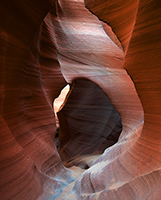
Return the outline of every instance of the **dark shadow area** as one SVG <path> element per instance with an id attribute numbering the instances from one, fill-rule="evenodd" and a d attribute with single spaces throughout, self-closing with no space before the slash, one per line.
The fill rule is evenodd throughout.
<path id="1" fill-rule="evenodd" d="M 58 112 L 59 124 L 59 131 L 57 130 L 56 136 L 59 137 L 60 145 L 59 152 L 63 162 L 67 163 L 75 159 L 79 156 L 91 154 L 92 155 L 103 153 L 104 150 L 117 142 L 122 129 L 121 119 L 118 113 L 112 105 L 109 99 L 103 92 L 101 88 L 96 84 L 86 79 L 78 79 L 73 81 L 72 88 L 67 100 L 63 108 Z"/>

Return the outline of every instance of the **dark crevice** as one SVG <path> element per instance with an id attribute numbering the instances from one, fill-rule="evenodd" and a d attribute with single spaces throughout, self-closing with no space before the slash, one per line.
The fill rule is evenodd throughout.
<path id="1" fill-rule="evenodd" d="M 58 150 L 63 161 L 67 162 L 80 156 L 85 155 L 101 153 L 107 148 L 111 146 L 117 142 L 119 137 L 122 130 L 122 126 L 121 119 L 118 113 L 112 105 L 109 99 L 103 92 L 101 88 L 96 84 L 86 79 L 76 79 L 73 84 L 74 85 L 73 89 L 68 96 L 65 103 L 63 108 L 58 112 L 59 123 L 60 127 L 57 129 L 56 136 L 56 141 Z M 88 168 L 88 164 L 83 166 Z"/>

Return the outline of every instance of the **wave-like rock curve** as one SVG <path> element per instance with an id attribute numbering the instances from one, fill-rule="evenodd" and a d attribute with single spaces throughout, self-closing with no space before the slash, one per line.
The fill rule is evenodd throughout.
<path id="1" fill-rule="evenodd" d="M 160 171 L 161 161 L 160 150 L 161 108 L 160 103 L 161 97 L 160 90 L 161 67 L 160 48 L 161 6 L 159 2 L 154 0 L 126 1 L 121 0 L 111 1 L 99 1 L 85 0 L 85 6 L 83 0 L 35 1 L 27 0 L 21 1 L 17 0 L 9 1 L 0 1 L 0 39 L 1 51 L 0 58 L 1 62 L 0 85 L 0 128 L 1 132 L 0 141 L 0 171 L 1 175 L 0 188 L 1 199 L 7 200 L 55 199 L 93 199 L 104 200 L 123 199 L 160 200 L 161 180 Z M 53 105 L 53 101 L 59 94 L 61 90 L 67 83 L 71 84 L 71 90 L 63 109 L 59 112 L 60 124 L 60 152 L 58 152 L 54 142 L 56 127 Z M 112 143 L 108 144 L 109 137 L 115 133 L 115 127 L 119 127 L 113 146 L 109 147 Z M 100 111 L 102 120 L 96 118 Z M 104 105 L 106 105 L 102 113 L 100 109 Z M 89 99 L 88 91 L 91 91 Z M 101 98 L 101 106 L 98 105 Z M 111 125 L 109 129 L 107 122 Z"/>

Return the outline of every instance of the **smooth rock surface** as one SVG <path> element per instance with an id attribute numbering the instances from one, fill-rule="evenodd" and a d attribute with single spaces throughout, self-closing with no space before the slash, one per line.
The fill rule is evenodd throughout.
<path id="1" fill-rule="evenodd" d="M 120 0 L 113 1 L 81 0 L 38 1 L 34 0 L 1 0 L 0 5 L 0 132 L 0 199 L 5 200 L 48 200 L 52 199 L 87 200 L 125 200 L 160 200 L 161 182 L 161 137 L 160 133 L 161 127 L 161 58 L 160 54 L 161 48 L 161 3 L 156 0 L 130 0 L 126 1 Z M 55 143 L 56 122 L 53 107 L 53 101 L 60 94 L 61 90 L 67 83 L 72 84 L 68 99 L 59 113 L 60 125 L 60 152 L 58 153 Z M 115 135 L 115 127 L 119 127 L 113 146 L 109 147 L 110 136 Z M 121 134 L 118 140 L 120 130 Z"/>

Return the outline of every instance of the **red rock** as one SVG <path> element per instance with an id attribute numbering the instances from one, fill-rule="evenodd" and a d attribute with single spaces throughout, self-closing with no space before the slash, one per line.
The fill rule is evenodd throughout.
<path id="1" fill-rule="evenodd" d="M 161 160 L 160 136 L 161 124 L 161 93 L 161 66 L 160 47 L 161 7 L 159 1 L 149 0 L 134 1 L 130 0 L 103 1 L 85 0 L 85 7 L 82 0 L 36 1 L 27 0 L 21 1 L 17 0 L 7 1 L 1 0 L 0 5 L 0 58 L 1 62 L 0 85 L 0 156 L 0 195 L 3 200 L 11 199 L 15 200 L 20 199 L 28 200 L 35 199 L 99 199 L 123 199 L 160 200 L 161 180 L 160 172 Z M 60 152 L 58 153 L 54 142 L 56 127 L 53 105 L 53 101 L 59 95 L 61 90 L 68 82 L 72 86 L 69 97 L 64 107 L 59 113 L 60 123 Z M 115 127 L 120 126 L 122 121 L 122 131 L 118 141 L 115 145 L 109 147 L 112 143 L 108 143 L 115 132 Z M 63 165 L 67 166 L 78 165 L 68 169 Z M 115 143 L 118 138 L 119 130 L 115 138 Z M 78 167 L 89 168 L 83 170 Z M 111 126 L 109 130 L 107 123 Z M 106 148 L 103 154 L 99 155 Z"/>

